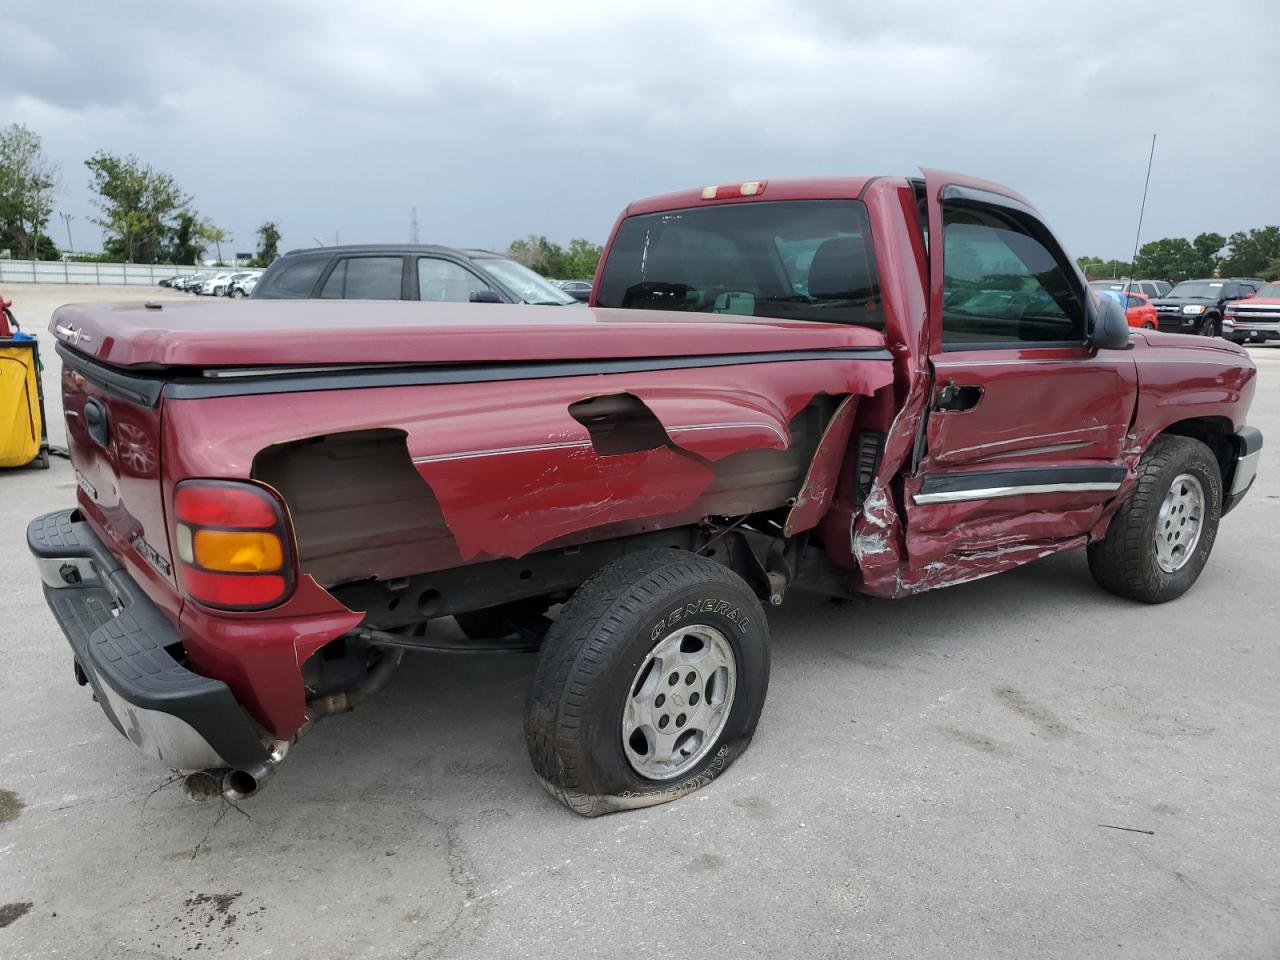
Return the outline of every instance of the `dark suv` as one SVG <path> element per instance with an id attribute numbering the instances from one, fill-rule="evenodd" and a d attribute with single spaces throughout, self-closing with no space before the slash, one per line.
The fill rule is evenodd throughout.
<path id="1" fill-rule="evenodd" d="M 1219 336 L 1222 330 L 1222 320 L 1226 304 L 1252 295 L 1259 287 L 1254 281 L 1235 278 L 1183 280 L 1164 296 L 1150 301 L 1157 311 L 1160 331 L 1189 333 L 1205 336 Z"/>
<path id="2" fill-rule="evenodd" d="M 300 249 L 284 254 L 265 271 L 252 295 L 252 299 L 389 299 L 460 302 L 519 303 L 573 306 L 577 300 L 522 264 L 500 254 L 479 250 L 460 250 L 436 245 L 362 245 Z"/>

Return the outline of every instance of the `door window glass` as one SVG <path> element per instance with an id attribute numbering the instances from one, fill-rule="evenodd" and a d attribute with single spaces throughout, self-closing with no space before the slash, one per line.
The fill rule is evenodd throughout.
<path id="1" fill-rule="evenodd" d="M 306 298 L 311 296 L 315 285 L 329 261 L 328 257 L 302 258 L 294 262 L 283 264 L 277 271 L 267 273 L 268 282 L 263 284 L 257 295 L 258 299 L 281 298 Z"/>
<path id="2" fill-rule="evenodd" d="M 435 258 L 419 258 L 418 265 L 419 297 L 424 301 L 449 302 L 468 302 L 472 293 L 489 291 L 491 287 L 462 266 L 451 261 Z"/>
<path id="3" fill-rule="evenodd" d="M 401 299 L 402 261 L 401 257 L 354 257 L 340 260 L 324 284 L 320 296 L 327 299 Z"/>
<path id="4" fill-rule="evenodd" d="M 1083 342 L 1085 331 L 1085 309 L 1069 276 L 1050 250 L 1012 219 L 994 210 L 947 206 L 943 210 L 944 299 L 942 323 L 945 346 L 999 342 Z"/>

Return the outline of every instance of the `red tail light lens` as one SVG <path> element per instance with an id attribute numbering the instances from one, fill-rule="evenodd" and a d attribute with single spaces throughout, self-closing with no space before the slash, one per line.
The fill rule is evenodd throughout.
<path id="1" fill-rule="evenodd" d="M 264 609 L 285 601 L 294 588 L 294 560 L 282 505 L 269 490 L 242 481 L 191 480 L 179 483 L 174 497 L 175 543 L 181 584 L 188 595 L 205 605 L 232 610 Z"/>

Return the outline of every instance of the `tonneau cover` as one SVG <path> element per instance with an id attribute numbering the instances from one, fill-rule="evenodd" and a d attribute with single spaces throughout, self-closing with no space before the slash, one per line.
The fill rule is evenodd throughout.
<path id="1" fill-rule="evenodd" d="M 603 358 L 672 357 L 832 349 L 883 349 L 882 334 L 864 327 L 725 315 L 549 306 L 398 301 L 249 300 L 66 305 L 56 310 L 49 327 L 58 340 L 89 356 L 116 366 L 152 368 L 378 364 L 477 363 Z"/>

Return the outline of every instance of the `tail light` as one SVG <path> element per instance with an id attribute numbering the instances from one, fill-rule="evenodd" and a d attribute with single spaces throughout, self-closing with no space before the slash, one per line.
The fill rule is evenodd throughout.
<path id="1" fill-rule="evenodd" d="M 232 610 L 253 610 L 275 606 L 287 599 L 294 589 L 294 561 L 282 506 L 268 490 L 248 483 L 234 481 L 194 480 L 179 482 L 174 497 L 175 543 L 181 584 L 188 595 L 205 605 Z"/>

